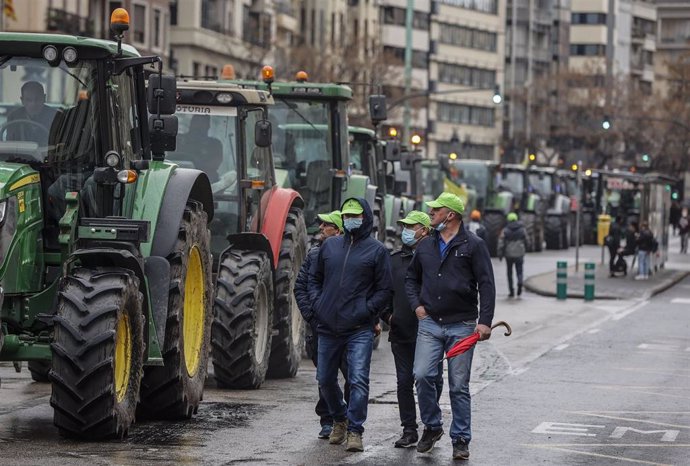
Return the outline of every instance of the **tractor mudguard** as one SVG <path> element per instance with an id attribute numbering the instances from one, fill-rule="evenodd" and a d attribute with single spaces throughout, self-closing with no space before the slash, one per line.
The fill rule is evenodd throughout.
<path id="1" fill-rule="evenodd" d="M 208 222 L 212 221 L 214 211 L 213 204 L 213 195 L 208 177 L 204 172 L 193 169 L 178 168 L 173 171 L 167 184 L 160 208 L 151 246 L 151 256 L 167 257 L 172 250 L 177 239 L 180 224 L 188 199 L 194 199 L 202 203 L 207 214 Z"/>
<path id="2" fill-rule="evenodd" d="M 125 269 L 132 270 L 139 280 L 140 286 L 140 290 L 143 296 L 142 309 L 145 317 L 144 332 L 144 340 L 147 344 L 148 351 L 144 355 L 145 361 L 149 357 L 158 359 L 162 359 L 162 355 L 160 349 L 159 339 L 152 321 L 152 315 L 153 311 L 150 305 L 151 301 L 149 292 L 151 285 L 147 286 L 146 276 L 143 263 L 140 259 L 129 251 L 124 249 L 119 249 L 101 247 L 97 248 L 80 249 L 73 252 L 70 258 L 78 259 L 83 266 L 90 267 L 99 267 L 108 266 L 121 267 Z M 164 315 L 167 316 L 167 302 L 166 300 Z M 165 287 L 167 291 L 168 286 L 166 283 Z"/>
<path id="3" fill-rule="evenodd" d="M 216 273 L 220 273 L 220 266 L 226 254 L 235 249 L 239 250 L 258 251 L 265 252 L 270 257 L 272 257 L 274 253 L 271 244 L 264 234 L 258 233 L 248 233 L 232 234 L 228 235 L 229 246 L 221 252 Z M 271 260 L 271 268 L 273 272 L 275 269 L 275 264 Z"/>
<path id="4" fill-rule="evenodd" d="M 170 263 L 165 258 L 158 256 L 151 256 L 144 259 L 144 271 L 148 281 L 148 285 L 151 307 L 151 312 L 157 336 L 164 338 L 165 334 L 167 318 L 170 281 Z M 162 348 L 164 342 L 159 339 L 159 344 Z"/>
<path id="5" fill-rule="evenodd" d="M 282 239 L 286 221 L 290 208 L 294 205 L 301 208 L 305 205 L 303 201 L 296 190 L 274 187 L 269 194 L 263 216 L 261 232 L 269 242 L 271 250 L 270 255 L 273 258 L 272 263 L 273 270 L 277 267 Z"/>

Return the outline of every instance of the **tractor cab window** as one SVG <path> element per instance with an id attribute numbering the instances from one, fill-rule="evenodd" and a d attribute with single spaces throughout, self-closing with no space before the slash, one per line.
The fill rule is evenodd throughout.
<path id="1" fill-rule="evenodd" d="M 350 135 L 350 165 L 353 170 L 360 172 L 364 169 L 363 160 L 366 160 L 366 152 L 367 148 L 366 141 L 358 138 L 353 135 Z"/>
<path id="2" fill-rule="evenodd" d="M 539 194 L 544 198 L 550 197 L 552 192 L 552 182 L 551 175 L 544 173 L 529 173 L 529 179 L 530 189 L 535 192 Z"/>
<path id="3" fill-rule="evenodd" d="M 520 195 L 522 194 L 524 187 L 524 180 L 522 172 L 512 171 L 504 171 L 501 175 L 499 182 L 499 189 L 506 190 L 512 192 L 513 194 Z"/>
<path id="4" fill-rule="evenodd" d="M 141 124 L 137 112 L 137 107 L 134 86 L 130 75 L 131 69 L 119 75 L 111 77 L 107 85 L 107 93 L 109 100 L 110 139 L 113 146 L 111 149 L 119 153 L 123 161 L 123 168 L 129 168 L 131 161 L 135 159 L 137 153 L 140 149 L 138 130 Z"/>

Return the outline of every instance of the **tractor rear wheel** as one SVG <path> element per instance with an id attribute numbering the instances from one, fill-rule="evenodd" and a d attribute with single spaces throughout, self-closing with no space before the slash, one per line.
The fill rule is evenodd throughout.
<path id="1" fill-rule="evenodd" d="M 140 386 L 144 351 L 144 318 L 142 310 L 143 297 L 139 290 L 139 281 L 129 270 L 112 267 L 96 268 L 75 268 L 66 278 L 58 295 L 57 313 L 54 319 L 55 330 L 52 351 L 52 367 L 50 374 L 52 385 L 51 405 L 54 409 L 54 422 L 62 434 L 87 439 L 121 438 L 127 435 L 129 428 L 134 421 Z"/>
<path id="2" fill-rule="evenodd" d="M 200 203 L 190 200 L 185 209 L 174 248 L 168 259 L 170 266 L 170 286 L 164 343 L 162 350 L 164 366 L 146 366 L 142 383 L 139 413 L 143 418 L 166 419 L 186 419 L 195 414 L 202 397 L 207 371 L 212 318 L 212 262 L 210 248 L 210 233 L 207 227 L 207 215 Z"/>
<path id="3" fill-rule="evenodd" d="M 231 251 L 222 258 L 216 284 L 215 310 L 212 331 L 212 355 L 215 377 L 220 388 L 257 389 L 264 382 L 269 364 L 273 318 L 273 284 L 269 257 L 264 251 Z"/>
<path id="4" fill-rule="evenodd" d="M 28 361 L 28 368 L 32 379 L 36 382 L 42 383 L 46 383 L 50 381 L 49 377 L 49 373 L 51 368 L 50 362 L 46 361 Z"/>
<path id="5" fill-rule="evenodd" d="M 560 216 L 550 215 L 545 218 L 544 230 L 544 234 L 546 246 L 546 249 L 552 250 L 556 250 L 561 249 L 561 220 Z"/>
<path id="6" fill-rule="evenodd" d="M 483 224 L 486 231 L 486 243 L 491 257 L 496 257 L 498 254 L 498 238 L 504 226 L 505 218 L 503 214 L 499 212 L 489 212 L 484 215 Z"/>
<path id="7" fill-rule="evenodd" d="M 279 258 L 275 274 L 275 311 L 277 315 L 277 332 L 273 338 L 268 374 L 269 378 L 286 378 L 295 376 L 299 367 L 305 342 L 306 328 L 300 312 L 293 292 L 296 279 L 306 254 L 307 246 L 307 237 L 304 219 L 301 209 L 293 207 L 288 213 L 280 249 Z"/>

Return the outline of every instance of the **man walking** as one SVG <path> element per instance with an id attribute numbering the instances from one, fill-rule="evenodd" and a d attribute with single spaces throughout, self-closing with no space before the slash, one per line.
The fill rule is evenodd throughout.
<path id="1" fill-rule="evenodd" d="M 342 234 L 343 228 L 341 213 L 337 210 L 330 213 L 318 214 L 320 222 L 319 229 L 318 244 L 309 251 L 302 265 L 295 283 L 294 292 L 297 304 L 304 319 L 309 325 L 307 332 L 306 342 L 307 352 L 316 368 L 317 365 L 318 336 L 312 303 L 309 298 L 308 289 L 308 278 L 311 265 L 318 255 L 320 244 L 328 238 Z M 319 399 L 315 408 L 315 412 L 319 416 L 321 428 L 317 438 L 328 439 L 332 431 L 333 421 L 323 395 L 319 392 Z M 347 404 L 349 398 L 349 386 L 347 382 L 347 364 L 345 358 L 341 359 L 340 370 L 346 381 L 344 391 L 344 399 Z"/>
<path id="2" fill-rule="evenodd" d="M 329 441 L 333 444 L 341 444 L 347 439 L 347 451 L 363 451 L 362 435 L 367 414 L 369 387 L 369 376 L 374 337 L 374 325 L 392 297 L 391 270 L 389 254 L 383 244 L 371 237 L 373 215 L 367 200 L 351 197 L 343 203 L 341 210 L 345 232 L 343 236 L 334 236 L 324 242 L 310 268 L 309 281 L 310 300 L 313 304 L 319 337 L 318 348 L 317 380 L 334 422 Z M 350 386 L 350 401 L 345 405 L 337 380 L 337 371 L 344 354 L 349 368 L 347 380 Z"/>
<path id="3" fill-rule="evenodd" d="M 470 217 L 470 221 L 466 227 L 469 231 L 473 233 L 479 237 L 486 242 L 486 231 L 485 227 L 481 224 L 481 212 L 475 209 L 471 212 Z"/>
<path id="4" fill-rule="evenodd" d="M 405 290 L 405 274 L 418 244 L 429 235 L 430 219 L 427 214 L 419 211 L 411 211 L 405 218 L 398 221 L 403 227 L 401 237 L 403 247 L 391 253 L 391 263 L 393 278 L 393 295 L 392 308 L 388 308 L 382 315 L 382 319 L 390 325 L 389 338 L 396 368 L 398 409 L 403 430 L 402 436 L 394 443 L 396 448 L 407 448 L 415 445 L 418 440 L 418 427 L 416 419 L 416 404 L 414 396 L 414 378 L 413 367 L 417 334 L 418 320 L 408 301 Z M 441 394 L 443 382 L 442 375 L 442 363 L 439 363 L 437 394 Z"/>
<path id="5" fill-rule="evenodd" d="M 688 242 L 688 236 L 690 232 L 690 219 L 688 216 L 688 209 L 684 208 L 680 217 L 678 221 L 678 229 L 680 237 L 681 242 L 681 246 L 680 253 L 687 254 Z"/>
<path id="6" fill-rule="evenodd" d="M 515 296 L 513 284 L 513 267 L 515 268 L 517 279 L 517 295 L 520 296 L 522 292 L 523 280 L 523 272 L 524 258 L 527 248 L 527 233 L 522 223 L 518 221 L 518 217 L 515 212 L 511 212 L 506 217 L 507 223 L 499 236 L 497 249 L 499 260 L 506 259 L 507 274 L 510 298 Z"/>
<path id="7" fill-rule="evenodd" d="M 638 257 L 638 274 L 635 278 L 635 280 L 647 280 L 649 277 L 650 269 L 650 265 L 649 263 L 651 254 L 654 250 L 654 237 L 648 226 L 648 222 L 640 222 L 640 231 L 637 239 Z"/>
<path id="8" fill-rule="evenodd" d="M 417 447 L 418 452 L 429 452 L 444 433 L 441 412 L 437 396 L 436 380 L 438 373 L 438 363 L 455 342 L 477 331 L 482 341 L 490 338 L 495 301 L 494 277 L 488 249 L 483 241 L 463 227 L 462 216 L 464 205 L 458 196 L 444 191 L 436 200 L 426 203 L 431 209 L 431 226 L 436 230 L 429 239 L 418 245 L 406 275 L 406 288 L 408 299 L 419 320 L 414 369 L 421 420 L 426 427 Z M 463 354 L 448 360 L 448 374 L 452 417 L 450 432 L 454 459 L 468 459 L 471 436 L 471 402 L 469 386 L 473 348 Z"/>
<path id="9" fill-rule="evenodd" d="M 618 215 L 611 227 L 608 235 L 605 239 L 605 243 L 609 251 L 609 277 L 615 277 L 615 263 L 620 246 L 623 233 L 623 221 L 622 216 Z"/>

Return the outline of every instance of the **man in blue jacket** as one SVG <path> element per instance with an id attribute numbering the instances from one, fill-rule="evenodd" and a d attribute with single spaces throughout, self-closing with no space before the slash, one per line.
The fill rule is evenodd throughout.
<path id="1" fill-rule="evenodd" d="M 419 453 L 429 452 L 443 434 L 441 409 L 437 397 L 436 380 L 438 373 L 438 362 L 457 341 L 477 331 L 483 341 L 490 337 L 495 301 L 495 284 L 489 253 L 484 241 L 463 227 L 462 216 L 464 205 L 461 199 L 453 194 L 444 192 L 434 201 L 426 203 L 430 207 L 431 225 L 435 231 L 431 237 L 418 245 L 406 276 L 406 290 L 409 301 L 419 320 L 414 367 L 420 414 L 425 430 L 416 448 Z M 471 403 L 469 385 L 473 349 L 448 361 L 449 391 L 453 418 L 450 430 L 454 459 L 468 459 L 471 436 Z"/>
<path id="2" fill-rule="evenodd" d="M 371 237 L 373 215 L 370 206 L 365 199 L 349 198 L 343 204 L 341 210 L 345 234 L 328 238 L 322 245 L 311 267 L 309 277 L 309 292 L 314 311 L 319 339 L 318 348 L 317 381 L 335 423 L 329 439 L 330 444 L 341 444 L 347 439 L 347 451 L 363 451 L 362 437 L 363 425 L 366 420 L 369 390 L 369 376 L 374 337 L 374 325 L 392 297 L 391 271 L 389 254 L 383 244 Z M 347 359 L 350 394 L 349 404 L 345 404 L 337 380 L 337 374 L 343 354 Z"/>
<path id="3" fill-rule="evenodd" d="M 320 222 L 319 228 L 320 232 L 318 239 L 318 244 L 309 251 L 300 269 L 294 288 L 294 295 L 302 316 L 309 326 L 306 339 L 307 340 L 306 349 L 315 367 L 317 367 L 318 343 L 318 336 L 312 303 L 308 293 L 308 278 L 311 265 L 318 255 L 321 243 L 330 237 L 339 235 L 343 233 L 343 225 L 340 211 L 336 210 L 330 213 L 318 214 Z M 328 439 L 332 431 L 333 421 L 323 395 L 319 392 L 319 399 L 315 408 L 315 412 L 319 416 L 321 428 L 318 437 L 322 439 Z M 344 377 L 347 378 L 347 365 L 344 357 L 340 365 L 340 370 Z M 344 398 L 347 403 L 349 399 L 349 386 L 346 382 L 344 390 Z"/>

